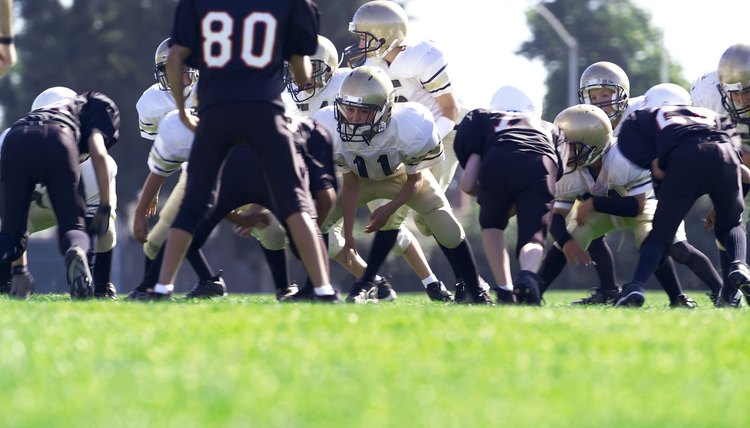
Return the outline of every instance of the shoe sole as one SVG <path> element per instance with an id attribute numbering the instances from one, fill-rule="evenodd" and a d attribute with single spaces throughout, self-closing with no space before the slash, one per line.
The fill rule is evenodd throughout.
<path id="1" fill-rule="evenodd" d="M 66 252 L 65 259 L 65 263 L 71 299 L 89 299 L 93 297 L 94 293 L 93 281 L 85 254 L 79 247 L 73 247 Z"/>
<path id="2" fill-rule="evenodd" d="M 613 306 L 618 307 L 642 307 L 645 301 L 645 296 L 643 292 L 639 291 L 633 291 L 618 299 Z"/>

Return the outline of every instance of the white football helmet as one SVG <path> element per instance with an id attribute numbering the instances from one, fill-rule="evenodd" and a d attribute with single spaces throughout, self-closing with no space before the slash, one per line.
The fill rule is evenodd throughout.
<path id="1" fill-rule="evenodd" d="M 498 89 L 493 96 L 490 105 L 491 110 L 504 111 L 509 111 L 520 112 L 536 118 L 541 118 L 541 107 L 536 103 L 522 90 L 514 86 L 506 85 Z"/>
<path id="2" fill-rule="evenodd" d="M 606 113 L 598 107 L 590 104 L 581 104 L 565 108 L 553 121 L 562 131 L 566 138 L 569 149 L 569 155 L 567 163 L 568 172 L 574 171 L 578 168 L 591 165 L 598 161 L 611 146 L 613 135 L 612 125 Z"/>
<path id="3" fill-rule="evenodd" d="M 305 101 L 313 97 L 320 91 L 326 87 L 338 67 L 338 51 L 332 42 L 325 37 L 318 35 L 318 47 L 315 53 L 309 57 L 312 64 L 312 77 L 309 83 L 301 88 L 295 83 L 288 62 L 284 63 L 284 80 L 288 91 L 294 101 L 300 103 Z"/>
<path id="4" fill-rule="evenodd" d="M 337 121 L 337 129 L 343 141 L 358 141 L 368 143 L 377 134 L 384 131 L 390 119 L 392 107 L 396 98 L 396 92 L 390 79 L 382 69 L 366 66 L 353 69 L 343 80 L 337 97 L 334 103 L 334 115 Z"/>
<path id="5" fill-rule="evenodd" d="M 750 44 L 746 43 L 738 43 L 731 46 L 725 51 L 720 59 L 718 69 L 718 73 L 720 85 L 719 88 L 722 98 L 722 102 L 729 115 L 735 123 L 750 124 Z"/>
<path id="6" fill-rule="evenodd" d="M 46 89 L 37 96 L 32 103 L 31 110 L 35 110 L 69 99 L 73 98 L 77 95 L 75 91 L 66 87 L 57 86 Z"/>
<path id="7" fill-rule="evenodd" d="M 408 16 L 402 7 L 393 1 L 381 0 L 375 0 L 364 4 L 358 8 L 349 24 L 349 31 L 360 37 L 359 42 L 346 48 L 344 53 L 350 67 L 362 66 L 368 54 L 377 57 L 383 57 L 394 48 L 400 45 L 406 39 L 408 27 Z"/>
<path id="8" fill-rule="evenodd" d="M 611 121 L 616 122 L 627 108 L 630 86 L 628 77 L 624 70 L 617 65 L 613 63 L 605 61 L 601 61 L 593 64 L 586 68 L 582 74 L 580 79 L 579 90 L 579 102 L 582 104 L 592 104 L 602 107 L 611 106 L 613 111 L 608 114 Z M 610 100 L 606 102 L 593 102 L 589 93 L 591 89 L 599 89 L 602 88 L 611 89 L 613 93 Z"/>
<path id="9" fill-rule="evenodd" d="M 648 89 L 644 95 L 644 98 L 642 108 L 652 108 L 664 106 L 671 106 L 692 105 L 692 100 L 689 92 L 680 86 L 672 83 L 660 83 Z"/>
<path id="10" fill-rule="evenodd" d="M 160 43 L 157 48 L 155 54 L 155 64 L 153 70 L 155 79 L 159 86 L 159 89 L 163 91 L 169 91 L 170 87 L 166 72 L 167 57 L 169 52 L 169 46 L 170 38 L 167 38 Z M 188 90 L 196 81 L 198 77 L 198 70 L 185 66 L 183 67 L 183 73 L 189 79 L 189 83 L 186 88 L 186 95 Z"/>

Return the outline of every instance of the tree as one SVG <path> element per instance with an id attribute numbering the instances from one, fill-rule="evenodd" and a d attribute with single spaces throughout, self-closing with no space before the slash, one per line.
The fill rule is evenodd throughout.
<path id="1" fill-rule="evenodd" d="M 579 42 L 578 68 L 580 73 L 589 65 L 598 61 L 610 61 L 622 67 L 629 76 L 632 96 L 642 95 L 650 87 L 660 82 L 660 72 L 663 52 L 661 31 L 650 24 L 650 15 L 633 4 L 631 0 L 556 0 L 543 3 L 562 23 L 570 34 Z M 545 99 L 545 119 L 550 120 L 566 107 L 567 81 L 567 49 L 550 25 L 532 8 L 527 13 L 527 19 L 534 39 L 524 43 L 517 53 L 531 59 L 541 59 L 549 72 L 546 82 L 548 90 Z M 681 76 L 681 66 L 670 61 L 669 80 L 688 88 L 688 83 Z"/>

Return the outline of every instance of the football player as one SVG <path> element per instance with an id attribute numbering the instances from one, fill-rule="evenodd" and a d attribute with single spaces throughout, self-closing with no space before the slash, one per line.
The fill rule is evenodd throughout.
<path id="1" fill-rule="evenodd" d="M 665 256 L 683 219 L 697 198 L 708 193 L 716 209 L 714 232 L 718 240 L 727 250 L 730 262 L 727 280 L 733 289 L 739 289 L 744 293 L 750 293 L 750 272 L 746 264 L 746 237 L 741 222 L 742 210 L 740 140 L 736 127 L 729 119 L 706 108 L 683 105 L 669 105 L 660 107 L 638 110 L 623 121 L 618 144 L 623 155 L 641 168 L 651 169 L 653 179 L 659 182 L 658 193 L 659 203 L 654 214 L 652 230 L 641 246 L 639 260 L 632 281 L 625 287 L 615 306 L 641 306 L 645 302 L 643 286 Z M 721 299 L 730 302 L 734 295 L 728 287 L 724 287 Z"/>
<path id="2" fill-rule="evenodd" d="M 334 104 L 342 80 L 351 69 L 345 67 L 340 69 L 336 64 L 338 54 L 335 47 L 329 40 L 322 36 L 318 36 L 319 46 L 315 55 L 311 56 L 311 61 L 313 65 L 313 83 L 308 84 L 304 89 L 298 88 L 293 82 L 291 72 L 287 65 L 285 77 L 288 91 L 297 104 L 298 110 L 302 116 L 310 117 L 323 107 Z M 408 228 L 401 224 L 397 233 L 396 244 L 393 248 L 395 253 L 402 254 L 424 285 L 430 284 L 433 274 L 420 245 Z M 356 254 L 344 254 L 341 250 L 344 240 L 341 234 L 341 223 L 337 223 L 329 231 L 329 254 L 335 254 L 335 260 L 357 277 L 363 276 L 366 268 L 364 260 Z M 398 296 L 386 278 L 376 275 L 375 282 L 377 290 L 376 300 L 392 301 Z M 371 201 L 367 206 L 373 211 L 382 204 L 378 201 Z M 392 222 L 402 223 L 404 219 L 394 216 Z M 441 299 L 450 299 L 450 296 L 441 296 Z M 352 263 L 345 263 L 347 259 Z"/>
<path id="3" fill-rule="evenodd" d="M 633 230 L 638 246 L 650 231 L 654 211 L 657 204 L 649 171 L 635 166 L 623 157 L 613 140 L 611 124 L 606 114 L 599 107 L 588 105 L 578 105 L 567 108 L 556 117 L 555 122 L 565 135 L 570 153 L 566 173 L 557 184 L 551 224 L 551 231 L 556 243 L 548 252 L 540 275 L 548 286 L 562 272 L 559 263 L 549 261 L 561 257 L 571 263 L 589 264 L 591 260 L 586 250 L 592 240 L 614 230 Z M 657 277 L 668 295 L 672 307 L 694 308 L 696 303 L 682 292 L 671 258 L 667 256 L 656 272 Z M 605 295 L 600 303 L 614 303 L 618 295 Z M 678 248 L 673 244 L 672 249 Z"/>
<path id="4" fill-rule="evenodd" d="M 318 20 L 317 8 L 313 2 L 298 0 L 268 2 L 259 0 L 228 5 L 217 0 L 180 0 L 176 10 L 166 70 L 181 120 L 191 129 L 197 129 L 190 157 L 191 170 L 184 199 L 170 231 L 159 280 L 153 291 L 166 297 L 172 293 L 175 276 L 197 227 L 211 213 L 208 209 L 220 168 L 233 145 L 248 143 L 260 161 L 275 200 L 278 217 L 287 224 L 309 276 L 315 286 L 315 298 L 321 301 L 334 303 L 340 300 L 330 282 L 325 248 L 313 219 L 314 206 L 303 176 L 304 168 L 296 156 L 292 133 L 287 129 L 281 102 L 283 63 L 289 61 L 298 86 L 309 82 L 312 67 L 308 55 L 314 54 L 317 48 Z M 190 116 L 184 109 L 183 83 L 180 78 L 185 64 L 197 67 L 201 74 L 199 117 Z M 238 50 L 231 46 L 246 46 Z"/>
<path id="5" fill-rule="evenodd" d="M 65 264 L 71 299 L 84 299 L 94 296 L 93 281 L 86 254 L 90 247 L 90 239 L 85 227 L 85 202 L 79 191 L 81 160 L 91 157 L 99 193 L 99 204 L 91 222 L 90 231 L 100 236 L 108 230 L 111 219 L 110 173 L 106 150 L 119 139 L 119 110 L 112 100 L 99 92 L 86 92 L 71 99 L 26 114 L 12 125 L 5 138 L 0 163 L 1 184 L 5 200 L 14 202 L 3 207 L 2 226 L 0 233 L 0 259 L 7 262 L 18 259 L 25 251 L 29 210 L 35 185 L 39 183 L 45 184 L 57 220 L 60 251 L 65 255 Z"/>
<path id="6" fill-rule="evenodd" d="M 116 298 L 116 288 L 110 281 L 110 277 L 113 249 L 116 243 L 116 188 L 115 179 L 117 172 L 117 163 L 107 154 L 107 161 L 109 168 L 110 198 L 112 207 L 108 229 L 102 237 L 92 236 L 96 243 L 96 253 L 88 259 L 93 265 L 94 295 L 98 298 Z M 48 229 L 58 224 L 45 186 L 37 184 L 33 196 L 33 202 L 29 208 L 28 229 L 29 234 Z M 34 285 L 33 278 L 27 266 L 27 257 L 25 251 L 22 256 L 11 263 L 12 271 L 3 269 L 2 275 L 8 278 L 1 281 L 9 284 L 8 291 L 11 296 L 25 298 L 32 294 Z M 86 205 L 86 224 L 89 225 L 99 205 L 99 195 L 93 165 L 90 158 L 81 163 L 81 179 Z M 32 103 L 31 111 L 76 97 L 76 93 L 69 88 L 61 87 L 51 87 L 39 94 Z M 0 148 L 5 137 L 7 130 L 0 137 Z"/>
<path id="7" fill-rule="evenodd" d="M 238 208 L 251 204 L 261 207 L 271 207 L 271 211 L 275 211 L 272 197 L 268 191 L 267 184 L 256 159 L 249 147 L 239 146 L 232 149 L 223 168 L 215 207 L 210 217 L 199 225 L 188 251 L 188 257 L 199 250 L 217 224 L 225 217 L 247 229 L 247 216 L 253 216 L 252 224 L 258 221 L 257 210 L 250 208 L 243 211 L 253 214 L 242 213 Z M 315 123 L 308 119 L 302 121 L 290 119 L 290 127 L 294 128 L 295 140 L 309 173 L 311 193 L 315 196 L 317 212 L 326 217 L 335 200 L 335 184 L 331 144 L 326 132 L 320 129 Z M 281 301 L 293 300 L 297 292 L 296 285 L 289 285 L 285 251 L 286 245 L 286 232 L 277 222 L 273 223 L 263 214 L 264 227 L 253 227 L 254 235 L 263 247 L 274 281 L 277 298 Z M 161 123 L 155 146 L 187 147 L 187 152 L 192 141 L 192 132 L 183 125 L 176 113 L 169 113 Z M 213 272 L 206 272 L 196 287 L 186 294 L 186 298 L 202 298 L 219 297 L 226 294 L 226 286 L 219 276 L 212 276 Z M 131 299 L 138 300 L 148 298 L 147 291 L 155 286 L 164 252 L 162 248 L 144 279 L 133 293 Z M 172 158 L 186 157 L 188 153 L 181 154 L 173 152 Z M 166 145 L 161 141 L 167 141 L 173 143 Z"/>
<path id="8" fill-rule="evenodd" d="M 447 61 L 441 49 L 432 40 L 412 40 L 408 38 L 409 22 L 407 14 L 397 2 L 383 0 L 374 0 L 366 3 L 358 8 L 349 25 L 349 30 L 359 38 L 359 42 L 346 48 L 344 56 L 352 67 L 366 65 L 379 68 L 386 72 L 398 92 L 397 102 L 410 101 L 420 103 L 429 109 L 434 117 L 439 136 L 444 146 L 445 159 L 431 166 L 430 170 L 442 189 L 447 191 L 458 165 L 453 148 L 456 122 L 460 119 L 461 113 L 450 76 Z M 450 258 L 452 251 L 437 243 L 450 262 L 456 281 L 456 288 L 459 302 L 464 299 L 464 286 L 456 261 Z M 430 236 L 432 232 L 420 214 L 414 216 L 415 224 L 424 235 Z M 414 238 L 401 231 L 397 239 L 402 251 Z M 406 207 L 394 215 L 393 223 L 402 223 L 410 211 Z M 383 204 L 383 201 L 374 201 L 368 204 L 372 210 Z M 377 235 L 397 233 L 389 228 L 382 229 Z M 392 237 L 381 237 L 380 241 L 387 243 L 394 241 Z"/>
<path id="9" fill-rule="evenodd" d="M 13 0 L 0 0 L 0 76 L 6 74 L 10 68 L 15 64 L 17 57 L 13 36 L 13 18 Z"/>
<path id="10" fill-rule="evenodd" d="M 334 142 L 334 160 L 344 174 L 339 206 L 328 221 L 329 226 L 343 217 L 344 243 L 342 251 L 346 254 L 355 251 L 354 222 L 357 208 L 375 199 L 386 199 L 390 201 L 372 212 L 369 223 L 364 228 L 365 233 L 373 233 L 385 227 L 394 213 L 405 204 L 422 215 L 440 244 L 446 247 L 458 264 L 467 285 L 468 300 L 472 303 L 491 304 L 492 300 L 486 291 L 480 287 L 472 252 L 461 225 L 456 219 L 439 185 L 427 168 L 443 160 L 443 149 L 432 115 L 425 107 L 417 103 L 395 103 L 396 92 L 390 78 L 380 69 L 363 65 L 353 70 L 343 81 L 334 105 L 318 112 L 314 118 L 329 130 Z M 369 254 L 365 274 L 355 282 L 348 294 L 347 301 L 354 302 L 366 301 L 368 293 L 372 290 L 376 273 L 383 263 L 392 245 L 377 245 L 377 235 Z M 446 301 L 447 291 L 444 285 L 434 276 L 426 286 L 427 294 L 434 300 Z M 400 224 L 390 224 L 395 232 Z M 389 235 L 395 239 L 396 233 Z"/>
<path id="11" fill-rule="evenodd" d="M 555 181 L 561 177 L 567 155 L 565 141 L 557 126 L 540 119 L 541 111 L 521 89 L 511 86 L 503 86 L 494 94 L 490 110 L 478 109 L 469 112 L 460 124 L 455 141 L 455 152 L 464 170 L 460 189 L 471 195 L 477 195 L 480 208 L 479 220 L 485 251 L 493 273 L 498 301 L 535 305 L 541 305 L 541 282 L 537 273 L 542 260 L 550 206 L 553 199 Z M 518 231 L 516 254 L 521 269 L 510 287 L 509 274 L 504 232 L 514 208 L 517 215 Z"/>

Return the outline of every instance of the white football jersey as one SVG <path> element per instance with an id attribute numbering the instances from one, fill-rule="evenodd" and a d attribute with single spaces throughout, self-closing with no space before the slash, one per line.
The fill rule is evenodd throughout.
<path id="1" fill-rule="evenodd" d="M 588 193 L 594 196 L 612 196 L 611 191 L 622 197 L 631 196 L 647 193 L 647 198 L 654 196 L 650 171 L 640 168 L 628 160 L 621 152 L 616 142 L 602 157 L 602 169 L 595 180 L 587 167 L 579 168 L 572 172 L 564 175 L 557 183 L 554 207 L 567 210 L 571 209 L 576 199 Z"/>
<path id="2" fill-rule="evenodd" d="M 194 137 L 194 133 L 181 122 L 178 111 L 174 110 L 166 115 L 160 122 L 157 135 L 150 152 L 147 163 L 151 172 L 161 176 L 169 176 L 181 167 L 182 164 L 188 160 L 192 146 Z"/>
<path id="3" fill-rule="evenodd" d="M 137 102 L 136 107 L 139 117 L 139 125 L 141 136 L 146 139 L 151 140 L 155 140 L 158 129 L 159 123 L 167 113 L 176 109 L 176 103 L 170 91 L 161 91 L 157 83 L 145 90 Z M 185 99 L 185 107 L 189 109 L 192 105 L 192 98 L 189 93 Z"/>
<path id="4" fill-rule="evenodd" d="M 399 53 L 390 65 L 383 59 L 371 57 L 366 60 L 365 65 L 378 67 L 384 70 L 391 79 L 397 91 L 400 100 L 416 102 L 426 106 L 432 113 L 435 119 L 443 116 L 442 109 L 434 97 L 453 92 L 452 82 L 447 72 L 447 62 L 442 52 L 436 47 L 432 41 L 411 42 L 406 40 L 405 49 Z"/>
<path id="5" fill-rule="evenodd" d="M 408 102 L 394 104 L 390 120 L 384 131 L 375 135 L 369 143 L 361 142 L 343 141 L 337 130 L 337 122 L 334 116 L 334 106 L 329 106 L 319 111 L 313 118 L 327 129 L 333 140 L 334 160 L 338 168 L 344 172 L 353 172 L 361 177 L 380 181 L 403 171 L 412 174 L 441 162 L 444 158 L 443 148 L 431 113 L 423 105 L 416 103 Z"/>
<path id="6" fill-rule="evenodd" d="M 324 89 L 318 92 L 311 98 L 301 103 L 296 104 L 300 114 L 304 117 L 311 117 L 321 109 L 328 106 L 333 106 L 343 79 L 346 77 L 351 70 L 350 68 L 338 68 Z"/>

